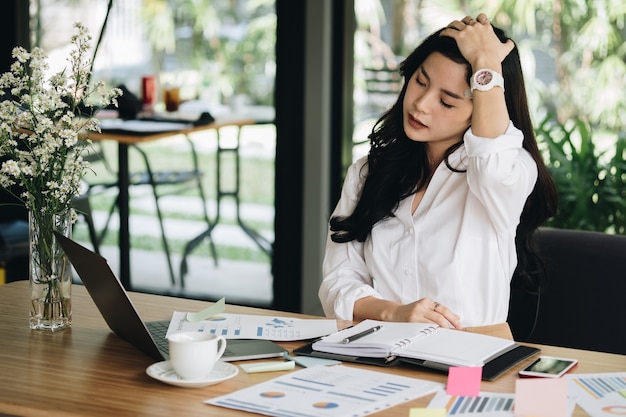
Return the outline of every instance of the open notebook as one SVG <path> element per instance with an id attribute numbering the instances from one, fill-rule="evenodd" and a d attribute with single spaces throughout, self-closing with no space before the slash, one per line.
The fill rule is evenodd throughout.
<path id="1" fill-rule="evenodd" d="M 512 340 L 443 328 L 434 325 L 422 323 L 392 322 L 384 322 L 372 320 L 364 320 L 355 326 L 325 337 L 313 344 L 314 349 L 331 353 L 372 357 L 385 357 L 396 356 L 440 362 L 453 366 L 481 366 L 493 358 L 502 354 L 516 346 Z M 354 340 L 349 339 L 371 329 L 380 329 Z"/>
<path id="2" fill-rule="evenodd" d="M 510 340 L 456 330 L 444 329 L 430 324 L 383 322 L 371 320 L 365 320 L 357 325 L 314 341 L 295 350 L 295 354 L 381 366 L 395 366 L 403 364 L 409 364 L 444 372 L 451 366 L 483 366 L 482 380 L 494 380 L 506 371 L 522 361 L 540 352 L 538 348 L 516 344 Z M 347 343 L 343 343 L 345 338 L 352 337 L 376 326 L 382 326 L 379 330 Z"/>

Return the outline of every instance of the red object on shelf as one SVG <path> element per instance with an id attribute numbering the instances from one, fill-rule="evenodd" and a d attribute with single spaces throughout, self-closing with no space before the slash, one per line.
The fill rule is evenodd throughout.
<path id="1" fill-rule="evenodd" d="M 156 103 L 156 80 L 155 76 L 142 76 L 142 103 L 145 105 L 152 105 Z"/>

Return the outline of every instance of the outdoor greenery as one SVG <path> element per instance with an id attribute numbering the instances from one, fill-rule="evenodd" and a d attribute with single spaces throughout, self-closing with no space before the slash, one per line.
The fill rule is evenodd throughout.
<path id="1" fill-rule="evenodd" d="M 144 0 L 143 5 L 143 21 L 148 39 L 153 50 L 155 73 L 182 70 L 196 70 L 201 76 L 200 85 L 196 86 L 198 91 L 208 86 L 218 87 L 221 102 L 229 104 L 243 95 L 254 104 L 272 104 L 275 69 L 275 51 L 276 19 L 273 0 Z"/>
<path id="2" fill-rule="evenodd" d="M 560 124 L 554 117 L 548 116 L 542 121 L 537 129 L 538 138 L 546 145 L 546 154 L 551 173 L 556 182 L 559 193 L 559 209 L 557 215 L 548 224 L 553 227 L 611 232 L 626 235 L 626 132 L 621 133 L 615 145 L 615 151 L 612 155 L 598 149 L 594 141 L 593 131 L 590 125 L 579 118 L 570 120 L 567 124 Z"/>

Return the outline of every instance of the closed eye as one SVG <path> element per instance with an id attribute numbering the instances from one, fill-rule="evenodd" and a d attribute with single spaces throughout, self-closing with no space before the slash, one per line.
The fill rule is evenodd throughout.
<path id="1" fill-rule="evenodd" d="M 426 72 L 421 66 L 415 78 L 416 83 L 421 87 L 426 87 L 427 83 L 430 79 L 429 75 Z M 440 103 L 444 108 L 449 109 L 455 107 L 449 104 L 441 98 Z M 446 90 L 442 90 L 442 93 L 447 96 L 449 96 L 453 98 L 457 98 L 458 96 Z M 419 76 L 423 76 L 428 81 L 422 81 Z"/>
<path id="2" fill-rule="evenodd" d="M 430 77 L 424 68 L 425 67 L 419 67 L 415 80 L 420 87 L 425 87 L 427 82 L 430 81 Z M 463 98 L 457 94 L 445 89 L 441 89 L 441 92 L 444 96 L 449 97 L 454 100 L 463 100 Z M 449 109 L 455 107 L 442 99 L 439 99 L 439 102 L 444 108 Z M 420 76 L 425 78 L 426 82 L 421 80 L 420 81 Z"/>

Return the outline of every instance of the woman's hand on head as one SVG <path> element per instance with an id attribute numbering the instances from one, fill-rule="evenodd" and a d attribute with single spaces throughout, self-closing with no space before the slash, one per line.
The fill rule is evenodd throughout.
<path id="1" fill-rule="evenodd" d="M 490 68 L 496 70 L 501 69 L 501 63 L 513 49 L 515 45 L 513 41 L 509 39 L 503 44 L 494 31 L 488 18 L 484 13 L 480 13 L 475 20 L 468 15 L 460 21 L 456 20 L 452 22 L 442 31 L 440 35 L 452 37 L 456 42 L 460 51 L 467 61 L 472 65 L 473 72 L 480 68 Z"/>

